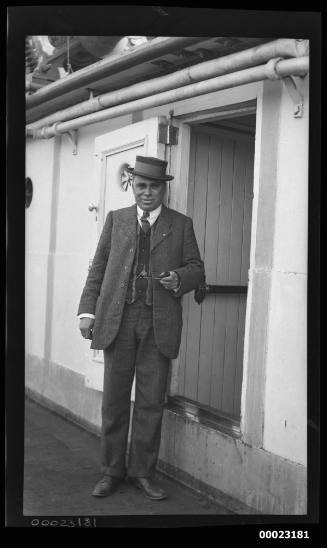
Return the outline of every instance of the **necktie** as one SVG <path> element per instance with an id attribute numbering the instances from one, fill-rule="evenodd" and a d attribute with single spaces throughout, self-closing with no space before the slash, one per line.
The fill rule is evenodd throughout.
<path id="1" fill-rule="evenodd" d="M 147 216 L 148 218 L 150 214 L 149 211 L 143 211 L 143 214 L 141 218 L 140 218 L 142 226 L 142 231 L 143 229 L 144 233 L 147 233 L 150 228 L 150 224 L 148 220 L 147 221 Z"/>

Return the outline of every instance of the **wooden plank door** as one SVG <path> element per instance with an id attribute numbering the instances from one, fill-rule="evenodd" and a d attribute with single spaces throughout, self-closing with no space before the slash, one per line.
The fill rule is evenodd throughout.
<path id="1" fill-rule="evenodd" d="M 96 205 L 97 209 L 92 212 L 94 217 L 93 232 L 90 254 L 90 261 L 92 260 L 105 220 L 106 216 L 109 211 L 132 205 L 135 201 L 131 187 L 122 185 L 121 176 L 123 166 L 127 164 L 134 166 L 136 155 L 148 155 L 164 159 L 165 151 L 165 145 L 158 142 L 158 128 L 161 118 L 155 117 L 110 132 L 96 138 L 94 150 L 95 159 L 93 184 L 90 188 L 90 202 Z M 103 351 L 91 350 L 91 359 L 86 367 L 85 382 L 87 386 L 101 391 L 103 387 L 103 378 L 104 368 Z"/>
<path id="2" fill-rule="evenodd" d="M 237 133 L 231 135 L 214 130 L 197 127 L 191 130 L 188 206 L 188 214 L 192 217 L 201 255 L 205 264 L 207 284 L 223 286 L 224 293 L 208 294 L 202 304 L 198 305 L 191 294 L 184 298 L 184 325 L 180 357 L 179 384 L 179 395 L 236 419 L 240 418 L 240 409 L 243 363 L 243 348 L 246 302 L 246 289 L 248 278 L 253 179 L 254 141 L 252 137 L 238 137 Z M 235 293 L 229 292 L 228 286 L 244 286 L 244 293 Z"/>

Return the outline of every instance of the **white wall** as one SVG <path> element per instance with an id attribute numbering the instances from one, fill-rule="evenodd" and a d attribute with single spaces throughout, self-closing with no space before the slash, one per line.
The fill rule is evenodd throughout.
<path id="1" fill-rule="evenodd" d="M 264 449 L 296 462 L 306 465 L 307 363 L 306 357 L 307 335 L 307 298 L 308 190 L 308 78 L 306 78 L 306 98 L 304 106 L 304 116 L 300 118 L 293 118 L 293 102 L 283 87 L 279 127 L 279 142 L 277 154 L 276 200 L 275 211 L 275 229 L 273 247 L 273 259 L 268 326 L 268 343 L 267 348 L 264 423 Z"/>
<path id="2" fill-rule="evenodd" d="M 44 348 L 46 317 L 46 303 L 49 248 L 52 192 L 53 162 L 54 140 L 27 140 L 26 167 L 26 176 L 31 178 L 33 185 L 33 197 L 30 207 L 25 210 L 25 240 L 26 244 L 25 265 L 25 346 L 27 352 L 43 357 L 44 353 Z"/>
<path id="3" fill-rule="evenodd" d="M 58 199 L 58 212 L 56 228 L 56 256 L 55 261 L 52 335 L 52 360 L 56 363 L 83 374 L 91 356 L 90 342 L 82 339 L 78 327 L 77 310 L 81 294 L 88 272 L 89 260 L 93 258 L 92 240 L 94 229 L 94 212 L 89 212 L 88 204 L 96 198 L 97 204 L 99 188 L 95 187 L 101 182 L 93 180 L 94 152 L 94 140 L 97 136 L 131 123 L 130 116 L 121 118 L 80 129 L 78 133 L 78 147 L 77 154 L 73 156 L 71 142 L 64 135 L 62 145 L 60 163 L 60 183 Z"/>
<path id="4" fill-rule="evenodd" d="M 89 261 L 92 257 L 92 245 L 94 214 L 88 211 L 88 203 L 98 196 L 98 189 L 94 188 L 93 173 L 94 155 L 94 140 L 97 136 L 131 123 L 131 115 L 79 129 L 77 155 L 72 155 L 72 144 L 65 134 L 58 140 L 28 140 L 26 150 L 26 176 L 31 177 L 34 185 L 34 195 L 31 206 L 26 211 L 26 353 L 46 359 L 83 375 L 91 357 L 90 342 L 82 339 L 78 328 L 77 311 L 80 297 L 88 271 Z"/>

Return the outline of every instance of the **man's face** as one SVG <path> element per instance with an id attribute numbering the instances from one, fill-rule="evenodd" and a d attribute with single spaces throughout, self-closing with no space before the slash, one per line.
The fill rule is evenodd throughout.
<path id="1" fill-rule="evenodd" d="M 133 184 L 132 186 L 135 199 L 137 204 L 142 210 L 151 211 L 155 209 L 162 203 L 164 196 L 166 188 L 166 182 L 161 182 L 136 175 L 134 178 Z"/>

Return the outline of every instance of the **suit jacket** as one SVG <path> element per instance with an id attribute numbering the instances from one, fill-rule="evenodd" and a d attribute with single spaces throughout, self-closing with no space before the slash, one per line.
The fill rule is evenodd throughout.
<path id="1" fill-rule="evenodd" d="M 126 294 L 135 254 L 137 231 L 137 218 L 136 203 L 132 206 L 109 212 L 106 219 L 80 301 L 78 314 L 91 313 L 95 315 L 91 348 L 96 349 L 104 349 L 113 342 L 118 332 L 125 304 Z M 150 256 L 152 275 L 156 276 L 165 271 L 175 271 L 180 275 L 181 284 L 178 292 L 167 290 L 157 280 L 153 280 L 153 316 L 155 340 L 160 351 L 169 358 L 175 358 L 179 350 L 182 327 L 182 315 L 181 296 L 199 286 L 204 280 L 204 269 L 194 233 L 192 219 L 163 205 L 151 243 Z"/>

